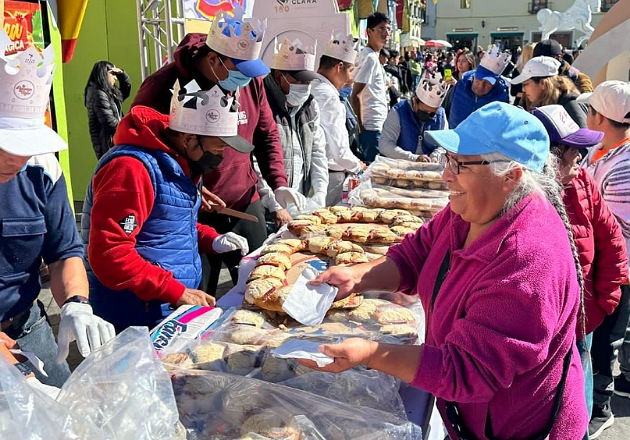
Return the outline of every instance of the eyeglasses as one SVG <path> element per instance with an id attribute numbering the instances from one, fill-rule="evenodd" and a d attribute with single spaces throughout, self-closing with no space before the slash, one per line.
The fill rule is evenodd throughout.
<path id="1" fill-rule="evenodd" d="M 504 163 L 511 162 L 508 160 L 504 160 L 488 161 L 484 160 L 478 161 L 471 161 L 461 162 L 456 159 L 448 154 L 444 154 L 442 157 L 448 167 L 450 172 L 455 175 L 459 175 L 461 171 L 461 167 L 472 165 L 488 165 L 496 163 Z"/>
<path id="2" fill-rule="evenodd" d="M 392 32 L 392 27 L 390 26 L 384 26 L 382 27 L 376 27 L 371 29 L 373 30 L 377 30 L 384 34 L 387 33 L 391 34 Z"/>

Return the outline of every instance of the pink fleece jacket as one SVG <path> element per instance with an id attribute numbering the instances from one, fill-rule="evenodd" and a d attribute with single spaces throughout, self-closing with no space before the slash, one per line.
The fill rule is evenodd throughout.
<path id="1" fill-rule="evenodd" d="M 571 349 L 573 354 L 561 407 L 549 439 L 580 439 L 587 430 L 588 419 L 584 394 L 584 379 L 575 342 L 575 331 L 579 302 L 579 291 L 575 265 L 564 225 L 551 204 L 537 194 L 527 197 L 505 214 L 469 247 L 462 249 L 470 225 L 447 207 L 415 234 L 406 238 L 400 245 L 391 248 L 387 255 L 398 265 L 402 278 L 399 288 L 402 292 L 419 295 L 426 311 L 427 335 L 413 385 L 434 394 L 446 425 L 450 428 L 444 409 L 444 400 L 456 402 L 466 427 L 480 439 L 485 439 L 486 421 L 490 424 L 493 437 L 501 439 L 526 439 L 542 432 L 551 418 L 553 401 L 561 377 L 564 355 Z M 430 304 L 437 273 L 447 250 L 450 250 L 451 266 L 432 309 Z M 451 438 L 457 438 L 451 430 Z"/>

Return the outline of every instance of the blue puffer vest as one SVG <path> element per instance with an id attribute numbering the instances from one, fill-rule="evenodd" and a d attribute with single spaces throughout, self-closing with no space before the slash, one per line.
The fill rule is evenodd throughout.
<path id="1" fill-rule="evenodd" d="M 475 70 L 464 73 L 462 78 L 456 85 L 453 94 L 450 113 L 448 121 L 450 129 L 454 129 L 473 112 L 487 104 L 496 101 L 505 102 L 509 102 L 509 94 L 508 85 L 503 77 L 499 77 L 496 83 L 489 93 L 480 97 L 476 96 L 472 90 Z"/>
<path id="2" fill-rule="evenodd" d="M 423 135 L 426 130 L 440 130 L 444 129 L 445 121 L 445 112 L 443 108 L 439 106 L 438 110 L 432 120 L 422 124 L 417 119 L 411 105 L 407 99 L 398 103 L 393 107 L 397 112 L 399 116 L 401 129 L 397 144 L 401 148 L 412 153 L 416 154 L 419 138 L 422 134 L 422 154 L 429 155 L 438 147 L 427 141 Z"/>
<path id="3" fill-rule="evenodd" d="M 201 280 L 201 262 L 198 250 L 198 241 L 196 225 L 200 199 L 198 195 L 198 189 L 176 161 L 166 152 L 141 148 L 127 145 L 123 145 L 110 150 L 98 163 L 94 175 L 104 166 L 116 157 L 123 156 L 131 156 L 142 161 L 148 171 L 154 186 L 155 201 L 152 211 L 136 238 L 136 250 L 144 259 L 173 273 L 175 278 L 189 288 L 197 288 Z M 113 324 L 118 332 L 132 325 L 136 325 L 152 327 L 169 314 L 168 304 L 164 304 L 157 300 L 145 302 L 128 290 L 117 291 L 108 288 L 99 281 L 89 265 L 87 247 L 89 238 L 90 218 L 93 201 L 92 187 L 90 183 L 83 207 L 82 225 L 82 237 L 85 249 L 84 260 L 90 284 L 90 301 L 95 313 Z"/>

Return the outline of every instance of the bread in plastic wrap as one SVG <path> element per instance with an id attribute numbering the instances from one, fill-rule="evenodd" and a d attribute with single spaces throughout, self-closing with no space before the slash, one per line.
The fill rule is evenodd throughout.
<path id="1" fill-rule="evenodd" d="M 264 435 L 272 432 L 284 432 L 302 439 L 348 440 L 352 439 L 373 440 L 414 440 L 421 437 L 420 427 L 388 412 L 336 401 L 308 392 L 262 381 L 218 372 L 194 371 L 182 371 L 172 374 L 173 386 L 182 424 L 186 427 L 189 440 L 212 439 L 238 439 L 245 435 Z"/>

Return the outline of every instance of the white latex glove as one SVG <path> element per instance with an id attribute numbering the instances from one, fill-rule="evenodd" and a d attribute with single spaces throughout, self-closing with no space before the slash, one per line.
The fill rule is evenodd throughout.
<path id="1" fill-rule="evenodd" d="M 239 250 L 243 256 L 247 255 L 249 252 L 249 248 L 247 240 L 243 237 L 232 232 L 228 232 L 215 238 L 212 244 L 213 250 L 218 253 L 223 253 L 232 251 Z"/>
<path id="2" fill-rule="evenodd" d="M 73 302 L 70 302 L 62 306 L 60 314 L 60 320 L 58 332 L 58 351 L 57 362 L 62 362 L 67 358 L 69 351 L 69 346 L 72 341 L 76 341 L 78 349 L 82 356 L 86 357 L 93 351 L 111 339 L 115 336 L 115 331 L 113 325 L 99 317 L 94 315 L 92 308 L 89 304 L 85 304 Z"/>
<path id="3" fill-rule="evenodd" d="M 324 193 L 318 192 L 320 193 L 316 193 L 311 197 L 309 199 L 316 208 L 314 209 L 320 209 L 325 207 L 326 199 L 326 193 Z"/>
<path id="4" fill-rule="evenodd" d="M 40 382 L 37 378 L 33 377 L 26 378 L 26 383 L 33 388 L 42 392 L 54 400 L 56 399 L 60 391 L 60 389 L 53 386 L 47 385 Z"/>
<path id="5" fill-rule="evenodd" d="M 289 203 L 294 203 L 300 212 L 303 210 L 306 202 L 305 196 L 300 193 L 296 190 L 291 188 L 285 187 L 279 187 L 274 191 L 274 195 L 276 200 L 282 207 L 286 209 Z"/>

